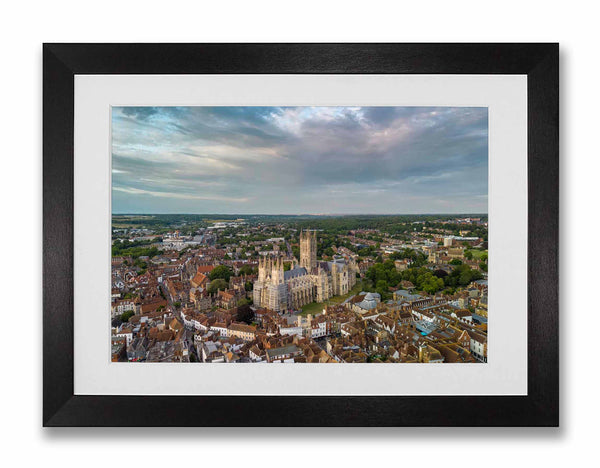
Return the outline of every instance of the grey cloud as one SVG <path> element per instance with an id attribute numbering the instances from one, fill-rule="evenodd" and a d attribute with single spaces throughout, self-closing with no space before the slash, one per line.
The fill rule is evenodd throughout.
<path id="1" fill-rule="evenodd" d="M 169 212 L 193 208 L 207 212 L 256 213 L 281 212 L 433 212 L 445 207 L 453 212 L 481 211 L 487 211 L 487 108 L 434 108 L 388 107 L 346 108 L 323 112 L 319 109 L 254 107 L 186 107 L 180 108 L 134 108 L 115 109 L 113 118 L 113 184 L 121 190 L 128 187 L 134 190 L 217 198 L 210 203 L 169 199 Z M 114 195 L 113 205 L 116 211 L 136 208 L 137 212 L 150 212 L 165 204 L 156 198 L 122 192 Z M 251 205 L 230 200 L 252 199 Z"/>
<path id="2" fill-rule="evenodd" d="M 157 114 L 158 112 L 157 108 L 153 107 L 122 107 L 122 113 L 126 116 L 132 117 L 136 119 L 143 120 L 147 119 L 153 115 Z"/>

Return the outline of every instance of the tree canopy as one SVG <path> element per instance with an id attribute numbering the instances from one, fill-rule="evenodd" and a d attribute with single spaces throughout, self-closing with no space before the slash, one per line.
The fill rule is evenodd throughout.
<path id="1" fill-rule="evenodd" d="M 402 272 L 402 280 L 409 281 L 414 284 L 417 290 L 424 291 L 429 294 L 433 294 L 438 291 L 444 288 L 445 285 L 444 278 L 438 276 L 429 269 L 421 267 L 410 268 Z"/>
<path id="2" fill-rule="evenodd" d="M 228 282 L 221 278 L 218 278 L 211 282 L 207 290 L 208 293 L 214 293 L 220 290 L 226 290 L 228 287 Z"/>
<path id="3" fill-rule="evenodd" d="M 438 270 L 432 271 L 423 267 L 417 267 L 409 268 L 401 272 L 396 271 L 393 261 L 388 260 L 383 263 L 379 263 L 374 265 L 367 271 L 366 276 L 375 286 L 376 291 L 382 295 L 382 299 L 389 297 L 388 287 L 398 287 L 398 283 L 403 280 L 409 281 L 414 284 L 417 290 L 431 294 L 444 289 L 455 289 L 456 287 L 465 286 L 483 277 L 482 273 L 463 264 L 456 265 L 450 274 L 443 270 Z"/>
<path id="4" fill-rule="evenodd" d="M 134 312 L 132 311 L 126 311 L 121 314 L 120 318 L 122 322 L 128 322 L 130 318 L 134 315 Z"/>
<path id="5" fill-rule="evenodd" d="M 398 252 L 394 252 L 388 257 L 392 260 L 397 260 L 406 259 L 410 261 L 412 266 L 416 267 L 424 265 L 427 261 L 427 256 L 422 253 L 409 248 L 406 248 Z"/>
<path id="6" fill-rule="evenodd" d="M 476 270 L 471 269 L 468 265 L 460 265 L 455 268 L 445 279 L 446 285 L 454 287 L 459 286 L 465 286 L 472 282 L 483 278 L 482 273 Z"/>
<path id="7" fill-rule="evenodd" d="M 140 246 L 140 241 L 132 241 L 130 242 L 126 240 L 122 241 L 118 240 L 113 243 L 111 250 L 112 257 L 121 256 L 129 256 L 135 259 L 141 256 L 146 256 L 151 258 L 159 254 L 160 252 L 156 246 L 148 247 Z M 143 242 L 147 244 L 147 241 Z"/>
<path id="8" fill-rule="evenodd" d="M 239 322 L 244 322 L 248 324 L 251 324 L 254 318 L 254 313 L 248 304 L 243 304 L 240 306 L 238 306 L 236 320 Z"/>
<path id="9" fill-rule="evenodd" d="M 239 274 L 242 275 L 251 275 L 256 274 L 256 269 L 254 268 L 250 265 L 243 265 L 239 270 Z"/>
<path id="10" fill-rule="evenodd" d="M 382 300 L 386 299 L 390 297 L 389 287 L 395 287 L 402 279 L 400 274 L 398 273 L 392 260 L 387 260 L 384 262 L 375 264 L 367 271 L 366 276 L 375 286 L 375 290 L 381 295 Z"/>
<path id="11" fill-rule="evenodd" d="M 222 279 L 228 283 L 230 279 L 234 272 L 228 266 L 224 265 L 219 265 L 210 272 L 209 277 L 211 280 Z"/>

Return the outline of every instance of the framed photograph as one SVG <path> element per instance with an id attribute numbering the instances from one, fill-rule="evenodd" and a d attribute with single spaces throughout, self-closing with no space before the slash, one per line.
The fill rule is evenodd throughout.
<path id="1" fill-rule="evenodd" d="M 44 253 L 44 426 L 558 426 L 558 44 L 45 44 L 43 69 Z"/>

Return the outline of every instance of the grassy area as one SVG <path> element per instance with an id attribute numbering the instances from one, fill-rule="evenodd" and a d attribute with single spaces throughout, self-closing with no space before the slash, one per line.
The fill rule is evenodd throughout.
<path id="1" fill-rule="evenodd" d="M 137 216 L 117 215 L 112 216 L 112 227 L 117 229 L 140 228 L 141 226 L 140 221 L 150 220 L 154 218 L 154 216 L 142 215 Z"/>
<path id="2" fill-rule="evenodd" d="M 155 217 L 151 215 L 150 215 L 114 215 L 112 216 L 113 220 L 140 220 L 151 219 Z"/>
<path id="3" fill-rule="evenodd" d="M 312 302 L 303 306 L 302 311 L 297 315 L 300 315 L 304 316 L 308 314 L 310 314 L 314 315 L 322 313 L 324 307 L 323 303 Z"/>
<path id="4" fill-rule="evenodd" d="M 239 220 L 225 219 L 206 219 L 205 222 L 210 224 L 221 223 L 225 223 L 238 221 Z"/>
<path id="5" fill-rule="evenodd" d="M 364 290 L 364 288 L 368 286 L 364 281 L 358 281 L 356 285 L 352 288 L 348 294 L 336 296 L 332 297 L 324 303 L 320 303 L 314 302 L 303 306 L 302 311 L 297 315 L 305 315 L 310 314 L 315 315 L 323 312 L 323 308 L 327 305 L 335 305 L 340 304 L 350 297 L 359 293 Z"/>
<path id="6" fill-rule="evenodd" d="M 467 251 L 472 253 L 474 259 L 475 259 L 479 260 L 484 253 L 487 254 L 487 250 L 468 250 L 464 252 L 466 253 Z"/>
<path id="7" fill-rule="evenodd" d="M 358 281 L 354 287 L 347 294 L 339 296 L 335 296 L 329 299 L 328 304 L 331 305 L 339 304 L 343 302 L 350 297 L 355 295 L 359 293 L 369 287 L 368 281 Z"/>

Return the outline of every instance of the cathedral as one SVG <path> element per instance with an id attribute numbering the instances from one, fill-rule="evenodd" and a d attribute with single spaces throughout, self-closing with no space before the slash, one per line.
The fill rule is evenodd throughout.
<path id="1" fill-rule="evenodd" d="M 282 257 L 267 257 L 259 260 L 258 280 L 254 283 L 253 297 L 254 305 L 280 312 L 292 309 L 296 310 L 311 302 L 323 302 L 335 295 L 347 294 L 355 284 L 357 267 L 353 259 L 335 258 L 331 262 L 323 261 L 317 262 L 317 240 L 315 231 L 302 231 L 300 235 L 300 261 L 298 265 L 295 258 L 289 271 L 284 271 L 284 262 Z"/>

